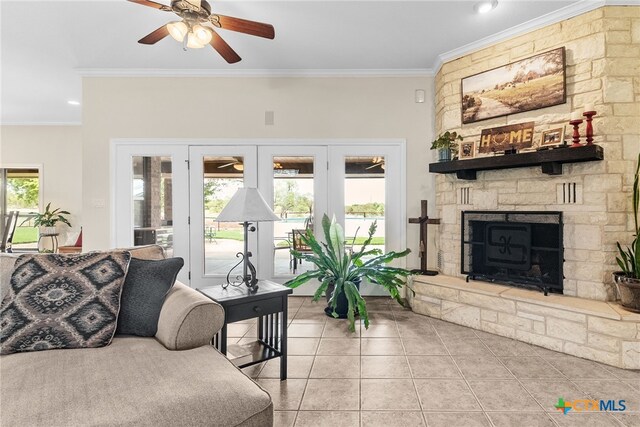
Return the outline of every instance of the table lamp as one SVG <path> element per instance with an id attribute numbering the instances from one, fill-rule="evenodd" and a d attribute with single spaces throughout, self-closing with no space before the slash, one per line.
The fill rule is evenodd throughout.
<path id="1" fill-rule="evenodd" d="M 244 235 L 244 251 L 235 254 L 242 259 L 231 269 L 227 275 L 227 283 L 222 287 L 225 288 L 229 285 L 235 286 L 239 286 L 244 283 L 248 288 L 250 292 L 256 292 L 258 288 L 256 274 L 256 270 L 249 258 L 253 255 L 248 250 L 248 232 L 257 230 L 251 223 L 262 221 L 277 221 L 281 219 L 274 213 L 260 193 L 256 188 L 241 188 L 240 187 L 217 217 L 217 221 L 224 222 L 239 222 L 243 225 Z M 230 279 L 231 272 L 241 263 L 243 263 L 243 275 L 236 278 L 240 279 L 231 283 Z"/>

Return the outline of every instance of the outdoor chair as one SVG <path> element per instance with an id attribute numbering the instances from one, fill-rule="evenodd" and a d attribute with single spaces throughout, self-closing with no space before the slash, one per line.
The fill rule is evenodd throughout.
<path id="1" fill-rule="evenodd" d="M 292 242 L 293 250 L 297 251 L 301 253 L 313 253 L 310 247 L 304 244 L 301 238 L 301 235 L 305 234 L 307 230 L 305 229 L 292 229 Z M 291 254 L 292 272 L 295 274 L 297 271 L 298 263 L 302 263 L 302 260 L 292 255 Z"/>
<path id="2" fill-rule="evenodd" d="M 6 221 L 4 225 L 2 236 L 2 240 L 0 243 L 0 252 L 12 253 L 12 242 L 19 215 L 19 211 L 10 211 L 6 217 Z"/>

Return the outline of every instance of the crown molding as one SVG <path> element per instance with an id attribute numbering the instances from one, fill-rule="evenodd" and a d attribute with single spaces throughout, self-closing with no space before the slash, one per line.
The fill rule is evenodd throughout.
<path id="1" fill-rule="evenodd" d="M 5 122 L 0 122 L 0 127 L 9 126 L 82 126 L 82 122 L 57 122 L 35 121 L 29 121 L 9 122 Z"/>
<path id="2" fill-rule="evenodd" d="M 75 69 L 81 77 L 253 77 L 257 78 L 272 77 L 290 78 L 295 77 L 303 78 L 360 77 L 431 77 L 435 75 L 433 69 L 312 69 L 308 70 L 296 69 L 281 69 L 277 70 L 259 69 L 239 69 L 235 70 L 213 69 L 204 69 L 200 70 L 194 69 Z"/>
<path id="3" fill-rule="evenodd" d="M 630 6 L 637 5 L 637 0 L 582 0 L 573 4 L 564 7 L 555 11 L 507 29 L 452 50 L 438 55 L 432 69 L 436 74 L 443 64 L 481 49 L 506 40 L 541 28 L 594 10 L 604 6 Z"/>

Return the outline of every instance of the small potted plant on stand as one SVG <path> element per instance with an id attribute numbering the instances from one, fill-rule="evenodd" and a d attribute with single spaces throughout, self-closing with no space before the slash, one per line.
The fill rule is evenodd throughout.
<path id="1" fill-rule="evenodd" d="M 33 225 L 39 227 L 39 231 L 38 252 L 56 252 L 57 246 L 57 237 L 59 233 L 56 227 L 56 224 L 63 223 L 70 227 L 72 226 L 64 215 L 70 215 L 70 212 L 63 210 L 59 208 L 52 210 L 50 208 L 51 203 L 47 203 L 44 213 L 31 213 L 29 217 L 23 221 L 21 225 L 33 219 Z M 51 237 L 51 248 L 46 247 L 40 243 L 43 237 Z"/>
<path id="2" fill-rule="evenodd" d="M 457 152 L 458 145 L 457 141 L 462 141 L 463 137 L 455 132 L 451 132 L 447 131 L 444 133 L 439 135 L 437 139 L 432 142 L 431 150 L 438 149 L 438 161 L 441 162 L 448 161 L 452 160 L 452 152 Z"/>
<path id="3" fill-rule="evenodd" d="M 614 279 L 620 300 L 620 304 L 625 308 L 632 311 L 640 312 L 640 220 L 639 216 L 640 200 L 640 154 L 638 157 L 638 164 L 636 168 L 632 193 L 632 200 L 635 230 L 634 233 L 634 239 L 629 247 L 623 248 L 618 241 L 617 246 L 619 255 L 616 260 L 622 271 L 614 273 Z"/>
<path id="4" fill-rule="evenodd" d="M 359 251 L 353 253 L 345 248 L 345 238 L 343 228 L 325 214 L 322 220 L 322 227 L 326 243 L 319 243 L 310 229 L 301 238 L 303 243 L 311 248 L 311 253 L 302 253 L 292 250 L 292 255 L 315 265 L 316 269 L 305 272 L 285 283 L 288 287 L 295 288 L 316 278 L 320 283 L 312 299 L 317 302 L 325 291 L 328 305 L 324 313 L 335 318 L 347 318 L 349 322 L 349 331 L 355 331 L 355 315 L 360 315 L 366 329 L 370 325 L 365 302 L 359 291 L 360 282 L 364 279 L 385 288 L 394 299 L 404 306 L 404 303 L 400 295 L 400 290 L 405 284 L 405 278 L 413 273 L 408 270 L 387 265 L 393 260 L 403 257 L 410 253 L 409 249 L 399 252 L 389 252 L 383 255 L 380 249 L 366 249 L 371 242 L 377 227 L 376 221 L 371 224 L 368 235 Z"/>

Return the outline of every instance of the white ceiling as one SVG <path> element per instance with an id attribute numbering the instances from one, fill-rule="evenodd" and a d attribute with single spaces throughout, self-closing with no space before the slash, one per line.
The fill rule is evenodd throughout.
<path id="1" fill-rule="evenodd" d="M 455 55 L 447 53 L 486 38 L 499 38 L 501 32 L 517 26 L 521 30 L 533 25 L 532 20 L 543 23 L 583 9 L 590 9 L 604 2 L 595 0 L 537 1 L 501 0 L 497 8 L 486 16 L 474 13 L 474 1 L 214 1 L 214 12 L 274 24 L 276 34 L 274 41 L 221 30 L 221 34 L 244 60 L 231 66 L 210 48 L 182 51 L 181 45 L 169 37 L 152 46 L 139 45 L 136 40 L 172 19 L 175 15 L 121 0 L 100 1 L 94 0 L 58 1 L 0 0 L 1 76 L 1 119 L 2 124 L 33 123 L 80 123 L 82 107 L 68 105 L 67 100 L 81 100 L 81 73 L 108 74 L 154 74 L 160 70 L 172 74 L 315 74 L 428 73 L 439 66 L 439 61 Z M 168 5 L 170 0 L 157 0 Z"/>

